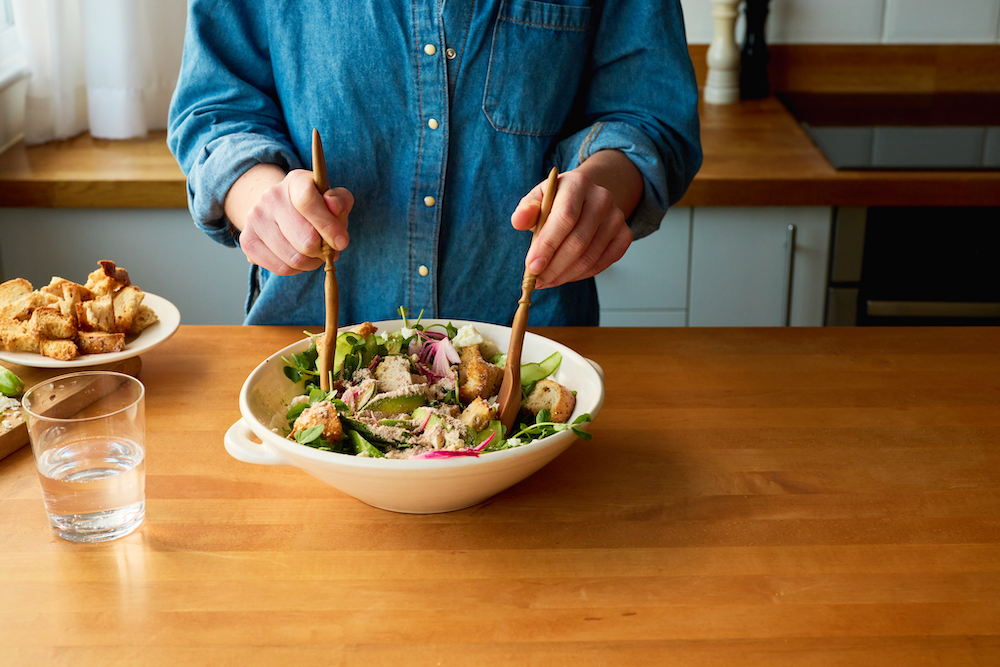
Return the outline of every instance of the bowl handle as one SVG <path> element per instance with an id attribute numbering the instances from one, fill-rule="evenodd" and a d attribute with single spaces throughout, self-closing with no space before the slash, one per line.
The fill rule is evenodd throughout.
<path id="1" fill-rule="evenodd" d="M 253 432 L 241 419 L 232 425 L 227 431 L 224 437 L 224 442 L 227 452 L 236 459 L 246 463 L 265 465 L 290 465 L 282 455 L 263 444 L 255 442 L 249 439 Z"/>

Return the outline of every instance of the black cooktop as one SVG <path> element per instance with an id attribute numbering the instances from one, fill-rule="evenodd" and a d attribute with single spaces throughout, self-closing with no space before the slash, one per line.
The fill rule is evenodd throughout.
<path id="1" fill-rule="evenodd" d="M 780 99 L 801 124 L 811 139 L 836 169 L 995 170 L 1000 169 L 1000 93 L 910 94 L 847 94 L 802 93 L 779 95 Z"/>

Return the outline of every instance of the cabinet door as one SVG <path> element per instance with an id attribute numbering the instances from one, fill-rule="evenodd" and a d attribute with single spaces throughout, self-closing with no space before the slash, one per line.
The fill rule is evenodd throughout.
<path id="1" fill-rule="evenodd" d="M 660 229 L 648 236 L 633 242 L 622 259 L 596 277 L 601 309 L 601 325 L 606 326 L 684 326 L 686 317 L 688 262 L 691 216 L 691 208 L 671 208 L 662 221 Z"/>
<path id="2" fill-rule="evenodd" d="M 757 208 L 698 208 L 693 211 L 688 326 L 821 326 L 823 322 L 832 213 L 832 208 L 761 207 Z"/>

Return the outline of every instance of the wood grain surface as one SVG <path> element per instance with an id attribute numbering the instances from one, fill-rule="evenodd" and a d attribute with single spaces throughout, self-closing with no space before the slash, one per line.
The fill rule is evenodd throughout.
<path id="1" fill-rule="evenodd" d="M 402 515 L 373 509 L 292 468 L 253 466 L 228 457 L 222 435 L 239 417 L 237 398 L 243 380 L 261 359 L 302 336 L 298 327 L 182 327 L 170 342 L 144 355 L 141 377 L 147 387 L 147 519 L 140 531 L 113 543 L 82 545 L 61 541 L 48 527 L 30 454 L 25 448 L 0 461 L 0 665 L 574 665 L 1000 665 L 1000 330 L 995 328 L 537 329 L 598 361 L 607 372 L 607 401 L 592 427 L 593 441 L 579 442 L 534 476 L 477 507 L 443 515 Z"/>
<path id="2" fill-rule="evenodd" d="M 830 165 L 779 100 L 773 97 L 730 105 L 703 105 L 700 111 L 704 163 L 680 204 L 687 206 L 1000 206 L 1000 171 L 837 171 Z M 162 130 L 141 141 L 98 141 L 86 135 L 33 147 L 18 144 L 0 155 L 0 206 L 75 207 L 186 207 L 185 179 L 167 148 Z M 776 45 L 770 46 L 769 74 L 773 91 L 879 93 L 1000 92 L 1000 45 Z M 694 44 L 688 48 L 700 83 L 705 79 L 707 45 Z"/>
<path id="3" fill-rule="evenodd" d="M 952 44 L 769 44 L 768 72 L 770 86 L 773 91 L 901 93 L 930 92 L 1000 92 L 1000 44 Z M 689 50 L 699 84 L 703 86 L 707 73 L 707 44 L 691 44 Z"/>

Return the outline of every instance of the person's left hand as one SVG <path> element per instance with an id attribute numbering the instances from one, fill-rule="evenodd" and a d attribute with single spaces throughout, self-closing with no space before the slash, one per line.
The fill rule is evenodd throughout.
<path id="1" fill-rule="evenodd" d="M 615 204 L 613 194 L 606 188 L 593 182 L 581 169 L 559 174 L 558 186 L 551 211 L 539 235 L 532 243 L 526 257 L 526 267 L 537 277 L 536 288 L 546 288 L 580 280 L 596 275 L 621 258 L 633 240 L 632 230 L 627 226 L 625 213 Z M 511 217 L 511 225 L 517 230 L 531 230 L 537 220 L 546 183 L 543 181 L 522 198 Z"/>

